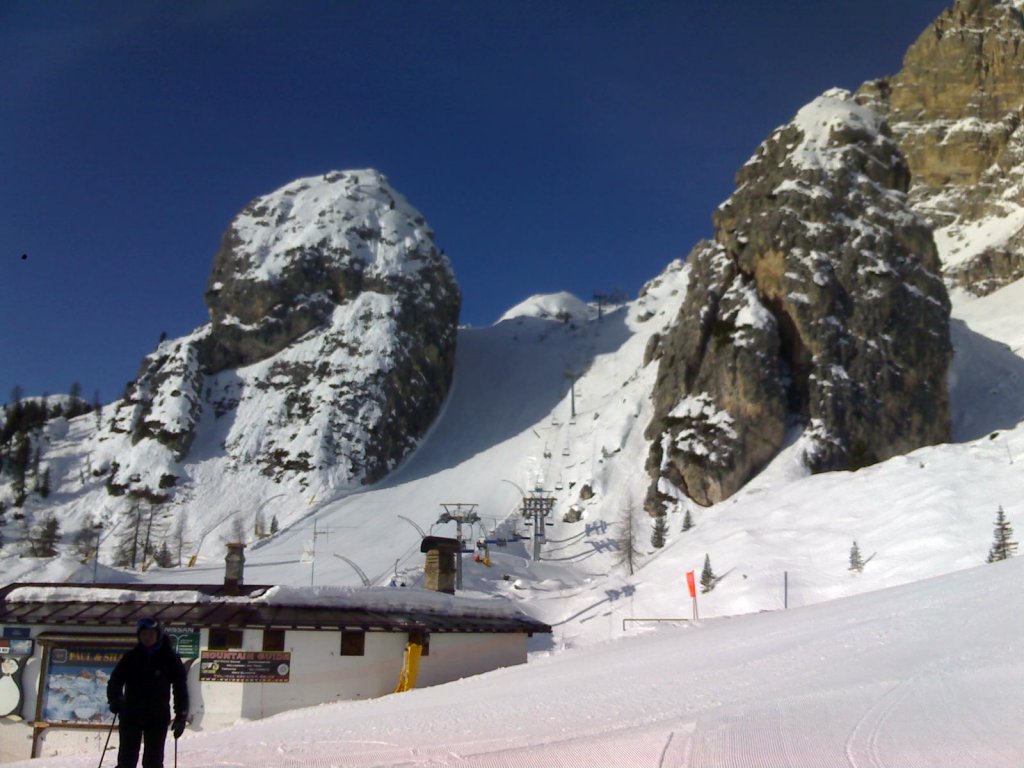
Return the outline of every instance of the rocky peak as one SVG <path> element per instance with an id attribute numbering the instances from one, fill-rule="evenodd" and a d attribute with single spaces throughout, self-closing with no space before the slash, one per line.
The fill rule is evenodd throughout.
<path id="1" fill-rule="evenodd" d="M 949 305 L 929 227 L 908 208 L 906 194 L 910 179 L 907 165 L 881 115 L 855 102 L 850 93 L 834 89 L 802 109 L 791 123 L 774 131 L 737 175 L 737 191 L 714 213 L 714 240 L 698 244 L 690 255 L 691 281 L 674 328 L 662 340 L 655 396 L 655 416 L 646 434 L 652 441 L 650 510 L 683 494 L 704 505 L 717 502 L 734 492 L 776 454 L 792 421 L 803 424 L 806 464 L 815 471 L 858 467 L 948 438 L 949 420 L 945 375 L 952 354 L 948 334 Z"/>
<path id="2" fill-rule="evenodd" d="M 910 193 L 911 205 L 934 223 L 946 274 L 951 282 L 982 295 L 1024 275 L 1024 132 L 1021 127 L 1024 104 L 1024 16 L 1020 0 L 959 0 L 926 29 L 908 51 L 899 74 L 866 83 L 858 90 L 858 100 L 884 114 L 911 168 L 913 183 Z"/>
<path id="3" fill-rule="evenodd" d="M 279 481 L 296 480 L 302 485 L 352 486 L 380 479 L 417 445 L 440 409 L 451 382 L 460 297 L 450 266 L 422 216 L 374 170 L 361 170 L 300 179 L 253 201 L 231 222 L 216 255 L 206 293 L 211 322 L 186 337 L 165 342 L 147 358 L 110 426 L 115 437 L 106 448 L 110 490 L 165 499 L 185 476 L 197 440 L 208 453 L 213 439 L 228 470 L 245 471 L 255 468 Z"/>

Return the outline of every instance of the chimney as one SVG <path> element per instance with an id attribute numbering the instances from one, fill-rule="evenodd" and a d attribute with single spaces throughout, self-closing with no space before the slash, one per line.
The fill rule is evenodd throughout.
<path id="1" fill-rule="evenodd" d="M 245 559 L 244 555 L 245 543 L 227 543 L 227 554 L 225 558 L 225 573 L 224 580 L 225 594 L 236 595 L 240 594 L 243 583 L 243 575 Z"/>
<path id="2" fill-rule="evenodd" d="M 459 552 L 459 542 L 455 539 L 431 536 L 426 536 L 421 543 L 421 552 L 426 552 L 424 588 L 455 595 L 456 563 L 456 558 Z"/>

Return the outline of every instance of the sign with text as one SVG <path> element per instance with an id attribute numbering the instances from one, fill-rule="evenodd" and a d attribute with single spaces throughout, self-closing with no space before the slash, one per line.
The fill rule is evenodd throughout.
<path id="1" fill-rule="evenodd" d="M 204 682 L 236 682 L 285 683 L 289 682 L 290 666 L 290 652 L 204 650 L 201 654 L 199 681 Z"/>

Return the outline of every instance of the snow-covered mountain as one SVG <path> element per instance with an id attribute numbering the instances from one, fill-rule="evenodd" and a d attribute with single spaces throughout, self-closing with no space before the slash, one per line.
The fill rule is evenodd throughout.
<path id="1" fill-rule="evenodd" d="M 929 89 L 874 84 L 851 96 L 829 92 L 780 128 L 740 174 L 739 206 L 723 206 L 709 258 L 671 262 L 633 301 L 598 308 L 567 294 L 532 296 L 488 328 L 458 328 L 450 388 L 442 364 L 433 369 L 437 408 L 419 422 L 371 471 L 324 437 L 365 445 L 377 422 L 360 417 L 371 377 L 350 376 L 397 334 L 348 311 L 350 274 L 332 277 L 334 299 L 310 288 L 294 319 L 281 316 L 266 280 L 284 254 L 299 266 L 309 236 L 338 258 L 402 242 L 411 252 L 383 282 L 400 283 L 425 261 L 450 300 L 443 256 L 407 204 L 380 183 L 360 199 L 354 172 L 299 182 L 251 205 L 229 232 L 210 281 L 212 323 L 150 355 L 131 395 L 96 414 L 52 420 L 33 437 L 49 479 L 49 496 L 30 493 L 16 520 L 9 486 L 1 566 L 8 581 L 89 580 L 220 581 L 225 540 L 245 539 L 247 581 L 291 585 L 415 584 L 421 576 L 421 534 L 454 535 L 454 525 L 438 522 L 444 503 L 474 504 L 481 520 L 471 537 L 489 542 L 490 566 L 465 559 L 467 593 L 507 598 L 555 629 L 532 649 L 546 671 L 509 672 L 391 703 L 332 709 L 346 740 L 372 741 L 390 718 L 411 720 L 385 758 L 369 749 L 359 765 L 449 759 L 439 752 L 412 753 L 437 723 L 423 712 L 486 697 L 493 686 L 505 686 L 524 701 L 538 674 L 559 680 L 530 711 L 568 723 L 565 739 L 602 744 L 616 712 L 623 739 L 607 736 L 609 766 L 657 736 L 662 749 L 645 764 L 867 765 L 907 756 L 909 734 L 927 757 L 892 764 L 1010 766 L 1021 745 L 1003 720 L 980 729 L 992 751 L 976 751 L 971 733 L 943 732 L 968 757 L 958 762 L 926 748 L 940 736 L 914 719 L 911 702 L 972 696 L 1006 709 L 1011 698 L 981 684 L 1012 666 L 1006 653 L 987 671 L 980 653 L 967 654 L 969 684 L 935 672 L 957 661 L 928 638 L 1019 650 L 1019 599 L 1003 614 L 979 603 L 1001 599 L 1020 570 L 1015 563 L 985 566 L 998 508 L 1019 528 L 1024 520 L 1024 279 L 965 291 L 962 254 L 1003 232 L 1000 247 L 1014 248 L 1015 186 L 994 183 L 992 205 L 972 204 L 938 220 L 939 198 L 915 185 L 910 138 L 929 132 L 881 120 L 911 111 L 904 97 Z M 854 470 L 828 471 L 807 459 L 815 425 L 790 406 L 798 354 L 773 360 L 773 377 L 733 377 L 743 397 L 717 401 L 715 415 L 737 400 L 760 406 L 748 382 L 775 381 L 783 404 L 771 422 L 771 446 L 728 492 L 693 501 L 678 484 L 667 493 L 659 532 L 646 512 L 653 419 L 682 410 L 651 395 L 676 350 L 670 335 L 706 311 L 729 321 L 730 355 L 694 357 L 705 381 L 725 380 L 752 333 L 788 312 L 812 330 L 785 328 L 778 337 L 823 355 L 840 345 L 848 367 L 808 358 L 802 405 L 851 403 L 863 428 L 873 417 L 869 398 L 829 401 L 829 387 L 882 400 L 927 361 L 927 386 L 942 390 L 922 404 L 903 397 L 886 424 L 913 419 L 921 434 L 895 453 L 878 450 Z M 557 725 L 540 730 L 539 742 L 515 735 L 530 723 L 480 705 L 459 744 L 478 764 L 556 764 Z M 1024 29 L 1020 2 L 960 0 L 940 32 L 999 18 L 992 39 Z M 649 667 L 631 672 L 649 694 L 616 701 L 591 679 L 628 660 L 664 659 L 683 652 L 662 681 Z M 326 210 L 360 211 L 348 246 L 317 229 L 320 214 L 305 216 L 323 184 L 356 196 Z M 794 732 L 822 735 L 823 747 L 792 743 L 755 754 L 728 741 L 733 733 L 764 741 L 794 718 L 810 724 Z M 684 576 L 707 566 L 709 590 L 697 597 L 701 622 L 649 638 L 627 638 L 666 619 L 676 624 L 693 616 Z M 20 545 L 51 514 L 65 534 L 57 558 L 22 558 Z M 753 242 L 766 269 L 718 286 L 694 274 L 719 270 L 730 247 L 740 270 Z M 865 322 L 855 345 L 849 326 L 823 329 L 834 317 L 855 317 L 861 302 L 885 300 L 888 329 Z M 830 169 L 830 154 L 801 155 L 810 134 L 839 142 L 863 167 Z M 851 312 L 838 315 L 813 296 L 835 277 L 839 253 L 849 256 L 838 295 Z M 537 531 L 519 512 L 524 495 L 552 496 L 552 514 Z M 147 536 L 134 568 L 110 569 L 140 524 Z M 983 619 L 980 632 L 940 597 L 946 583 Z M 835 664 L 842 648 L 869 661 L 867 679 Z M 685 718 L 667 713 L 680 685 L 698 698 Z M 806 160 L 824 175 L 773 178 L 770 165 L 791 169 Z M 820 683 L 812 695 L 780 681 L 796 668 Z M 277 719 L 274 732 L 298 745 L 309 740 L 288 718 Z M 543 746 L 501 763 L 497 744 Z M 837 242 L 836 250 L 802 248 L 803 232 Z M 807 653 L 758 644 L 755 637 L 790 639 Z M 87 564 L 97 522 L 101 524 L 99 569 Z M 308 225 L 279 234 L 269 223 L 295 216 Z M 942 336 L 934 357 L 915 348 L 926 334 Z M 416 316 L 438 299 L 418 294 L 408 302 Z M 1004 153 L 1006 179 L 1023 171 L 1013 153 Z M 714 298 L 694 303 L 696 317 L 681 312 L 697 289 Z M 912 631 L 890 615 L 917 609 Z M 209 741 L 210 766 L 231 749 Z M 801 123 L 821 116 L 831 104 L 820 134 Z M 878 180 L 907 171 L 910 187 Z M 770 726 L 736 724 L 753 712 Z M 833 122 L 837 99 L 852 118 Z M 737 668 L 758 671 L 749 689 Z M 379 417 L 389 408 L 371 396 Z M 917 583 L 967 570 L 942 582 Z M 947 285 L 934 278 L 941 262 Z M 873 350 L 873 335 L 890 346 Z"/>

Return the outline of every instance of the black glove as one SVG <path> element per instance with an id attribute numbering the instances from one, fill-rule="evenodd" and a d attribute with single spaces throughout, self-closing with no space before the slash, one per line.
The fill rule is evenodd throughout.
<path id="1" fill-rule="evenodd" d="M 124 700 L 120 699 L 109 700 L 108 705 L 110 710 L 114 715 L 118 715 L 122 709 L 123 701 Z"/>
<path id="2" fill-rule="evenodd" d="M 175 739 L 179 739 L 186 727 L 186 719 L 184 715 L 177 715 L 174 719 L 172 725 L 172 732 Z"/>

